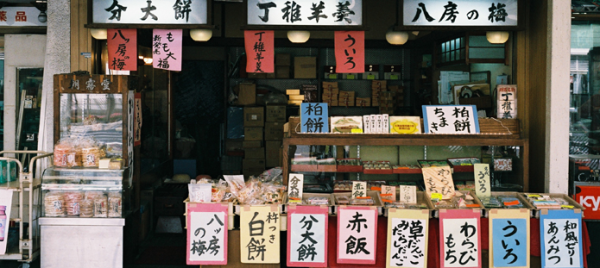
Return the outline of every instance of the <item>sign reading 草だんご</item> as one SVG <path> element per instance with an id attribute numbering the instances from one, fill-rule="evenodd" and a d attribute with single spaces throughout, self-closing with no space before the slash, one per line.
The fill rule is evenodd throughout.
<path id="1" fill-rule="evenodd" d="M 483 26 L 487 27 L 510 26 L 518 26 L 519 3 L 518 0 L 456 0 L 452 1 L 442 0 L 404 0 L 402 8 L 402 26 Z"/>
<path id="2" fill-rule="evenodd" d="M 208 0 L 171 0 L 173 1 L 160 0 L 93 0 L 93 14 L 92 22 L 99 24 L 207 24 L 208 18 Z"/>
<path id="3" fill-rule="evenodd" d="M 363 23 L 363 0 L 323 0 L 319 1 L 305 0 L 295 0 L 291 1 L 285 0 L 247 0 L 247 25 L 279 26 L 283 25 L 288 26 L 361 26 Z"/>

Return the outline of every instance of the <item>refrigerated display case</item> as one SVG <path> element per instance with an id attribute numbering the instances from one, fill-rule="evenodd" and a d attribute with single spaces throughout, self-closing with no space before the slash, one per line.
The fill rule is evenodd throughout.
<path id="1" fill-rule="evenodd" d="M 128 172 L 127 168 L 116 170 L 92 168 L 62 168 L 50 167 L 43 172 L 41 185 L 42 191 L 42 218 L 40 218 L 41 234 L 41 267 L 83 267 L 93 263 L 95 267 L 122 267 L 123 255 L 123 228 L 131 190 L 131 186 L 126 176 Z M 77 254 L 63 254 L 66 252 L 77 252 Z"/>

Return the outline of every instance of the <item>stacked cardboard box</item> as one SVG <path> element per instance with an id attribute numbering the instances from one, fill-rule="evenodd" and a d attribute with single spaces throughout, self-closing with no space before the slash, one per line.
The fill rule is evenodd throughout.
<path id="1" fill-rule="evenodd" d="M 258 175 L 262 173 L 265 169 L 265 149 L 263 146 L 263 135 L 265 123 L 264 107 L 244 107 L 244 139 L 243 146 L 244 150 L 243 169 L 243 173 L 245 176 Z"/>
<path id="2" fill-rule="evenodd" d="M 367 107 L 371 106 L 371 98 L 363 98 L 357 97 L 356 100 L 356 106 L 363 107 Z"/>
<path id="3" fill-rule="evenodd" d="M 344 106 L 348 107 L 349 106 L 355 106 L 355 92 L 353 91 L 339 91 L 339 100 L 338 102 L 339 106 Z"/>
<path id="4" fill-rule="evenodd" d="M 308 79 L 315 79 L 317 78 L 316 71 L 317 68 L 316 57 L 295 57 L 294 60 L 294 78 L 299 79 L 297 78 Z"/>
<path id="5" fill-rule="evenodd" d="M 383 80 L 373 80 L 372 83 L 372 106 L 379 106 L 379 93 L 386 90 L 387 88 L 387 81 Z"/>
<path id="6" fill-rule="evenodd" d="M 237 105 L 250 106 L 255 105 L 256 103 L 256 85 L 253 83 L 249 83 L 243 82 L 245 83 L 241 83 L 234 87 L 234 92 L 238 93 L 238 98 L 236 102 Z"/>
<path id="7" fill-rule="evenodd" d="M 290 78 L 290 72 L 291 58 L 290 54 L 282 54 L 280 53 L 275 55 L 275 78 L 283 79 L 287 79 Z"/>
<path id="8" fill-rule="evenodd" d="M 286 90 L 286 94 L 288 97 L 288 105 L 292 105 L 299 106 L 302 102 L 304 99 L 304 95 L 301 95 L 300 93 L 300 89 L 288 89 Z"/>
<path id="9" fill-rule="evenodd" d="M 380 114 L 393 114 L 395 109 L 394 100 L 394 95 L 392 92 L 388 91 L 381 91 L 379 95 L 379 108 Z"/>
<path id="10" fill-rule="evenodd" d="M 281 166 L 281 149 L 283 137 L 284 125 L 287 121 L 286 110 L 286 106 L 267 106 L 267 113 L 265 127 L 266 158 L 266 167 L 268 168 L 277 167 Z"/>
<path id="11" fill-rule="evenodd" d="M 324 81 L 323 84 L 323 90 L 322 101 L 328 103 L 330 107 L 331 106 L 338 106 L 338 98 L 339 90 L 338 83 L 336 82 L 330 82 Z"/>
<path id="12" fill-rule="evenodd" d="M 404 88 L 403 86 L 395 85 L 390 85 L 389 87 L 388 85 L 388 90 L 393 93 L 394 97 L 394 106 L 397 107 L 404 106 Z"/>

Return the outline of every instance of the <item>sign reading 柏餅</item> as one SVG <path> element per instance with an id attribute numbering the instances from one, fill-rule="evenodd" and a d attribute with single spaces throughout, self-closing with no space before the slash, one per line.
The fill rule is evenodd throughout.
<path id="1" fill-rule="evenodd" d="M 329 128 L 328 107 L 327 103 L 301 103 L 301 133 L 329 133 Z"/>
<path id="2" fill-rule="evenodd" d="M 422 107 L 424 118 L 424 133 L 435 134 L 477 134 L 480 132 L 477 114 L 477 109 L 475 105 L 423 105 Z"/>
<path id="3" fill-rule="evenodd" d="M 287 251 L 288 253 L 287 266 L 292 267 L 327 267 L 327 238 L 328 216 L 328 208 L 317 206 L 289 206 L 288 215 L 288 228 Z"/>
<path id="4" fill-rule="evenodd" d="M 137 29 L 107 29 L 107 41 L 108 53 L 109 69 L 123 71 L 123 70 L 132 71 L 136 71 L 138 58 L 137 51 Z"/>
<path id="5" fill-rule="evenodd" d="M 247 25 L 271 25 L 300 26 L 358 26 L 362 25 L 362 0 L 323 0 L 319 1 L 299 0 L 287 1 L 289 0 L 247 0 Z"/>
<path id="6" fill-rule="evenodd" d="M 443 0 L 403 0 L 403 26 L 484 26 L 488 27 L 501 26 L 518 26 L 518 0 L 455 0 L 451 1 Z"/>
<path id="7" fill-rule="evenodd" d="M 104 24 L 207 24 L 208 20 L 207 15 L 208 6 L 207 5 L 207 0 L 175 0 L 171 1 L 157 0 L 93 0 L 93 23 Z"/>
<path id="8" fill-rule="evenodd" d="M 274 31 L 244 31 L 244 35 L 245 49 L 247 57 L 246 72 L 251 73 L 274 73 Z"/>
<path id="9" fill-rule="evenodd" d="M 477 196 L 481 198 L 486 197 L 490 197 L 491 195 L 490 172 L 490 168 L 489 164 L 483 163 L 474 163 L 474 172 L 476 184 L 475 188 Z"/>
<path id="10" fill-rule="evenodd" d="M 281 223 L 279 209 L 278 205 L 267 205 L 265 206 L 243 206 L 240 217 L 240 223 L 241 235 L 240 237 L 241 263 L 280 263 L 280 227 Z"/>
<path id="11" fill-rule="evenodd" d="M 540 214 L 541 250 L 542 267 L 583 267 L 583 259 L 581 239 L 582 238 L 581 219 L 582 216 L 581 211 L 567 210 L 542 210 Z"/>
<path id="12" fill-rule="evenodd" d="M 228 227 L 228 206 L 221 204 L 199 204 L 189 203 L 187 207 L 187 265 L 227 265 L 227 249 L 228 245 L 227 241 Z"/>
<path id="13" fill-rule="evenodd" d="M 376 260 L 376 249 L 377 211 L 375 207 L 339 207 L 337 228 L 338 232 L 337 251 L 337 263 L 363 264 L 375 264 Z"/>
<path id="14" fill-rule="evenodd" d="M 182 29 L 154 29 L 153 32 L 152 46 L 153 62 L 153 67 L 155 68 L 173 71 L 181 71 L 182 61 Z"/>
<path id="15" fill-rule="evenodd" d="M 365 47 L 364 43 L 365 37 L 365 31 L 337 31 L 334 33 L 335 43 L 336 73 L 364 73 L 365 67 Z"/>
<path id="16" fill-rule="evenodd" d="M 289 203 L 302 203 L 303 187 L 304 178 L 304 174 L 289 174 L 289 179 L 288 183 L 289 187 L 288 194 Z"/>

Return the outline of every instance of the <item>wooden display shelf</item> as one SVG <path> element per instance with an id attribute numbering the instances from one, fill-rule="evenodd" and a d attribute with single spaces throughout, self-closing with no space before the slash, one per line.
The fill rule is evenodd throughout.
<path id="1" fill-rule="evenodd" d="M 392 168 L 393 174 L 421 174 L 422 172 L 423 171 L 419 168 L 408 169 L 404 169 Z"/>

